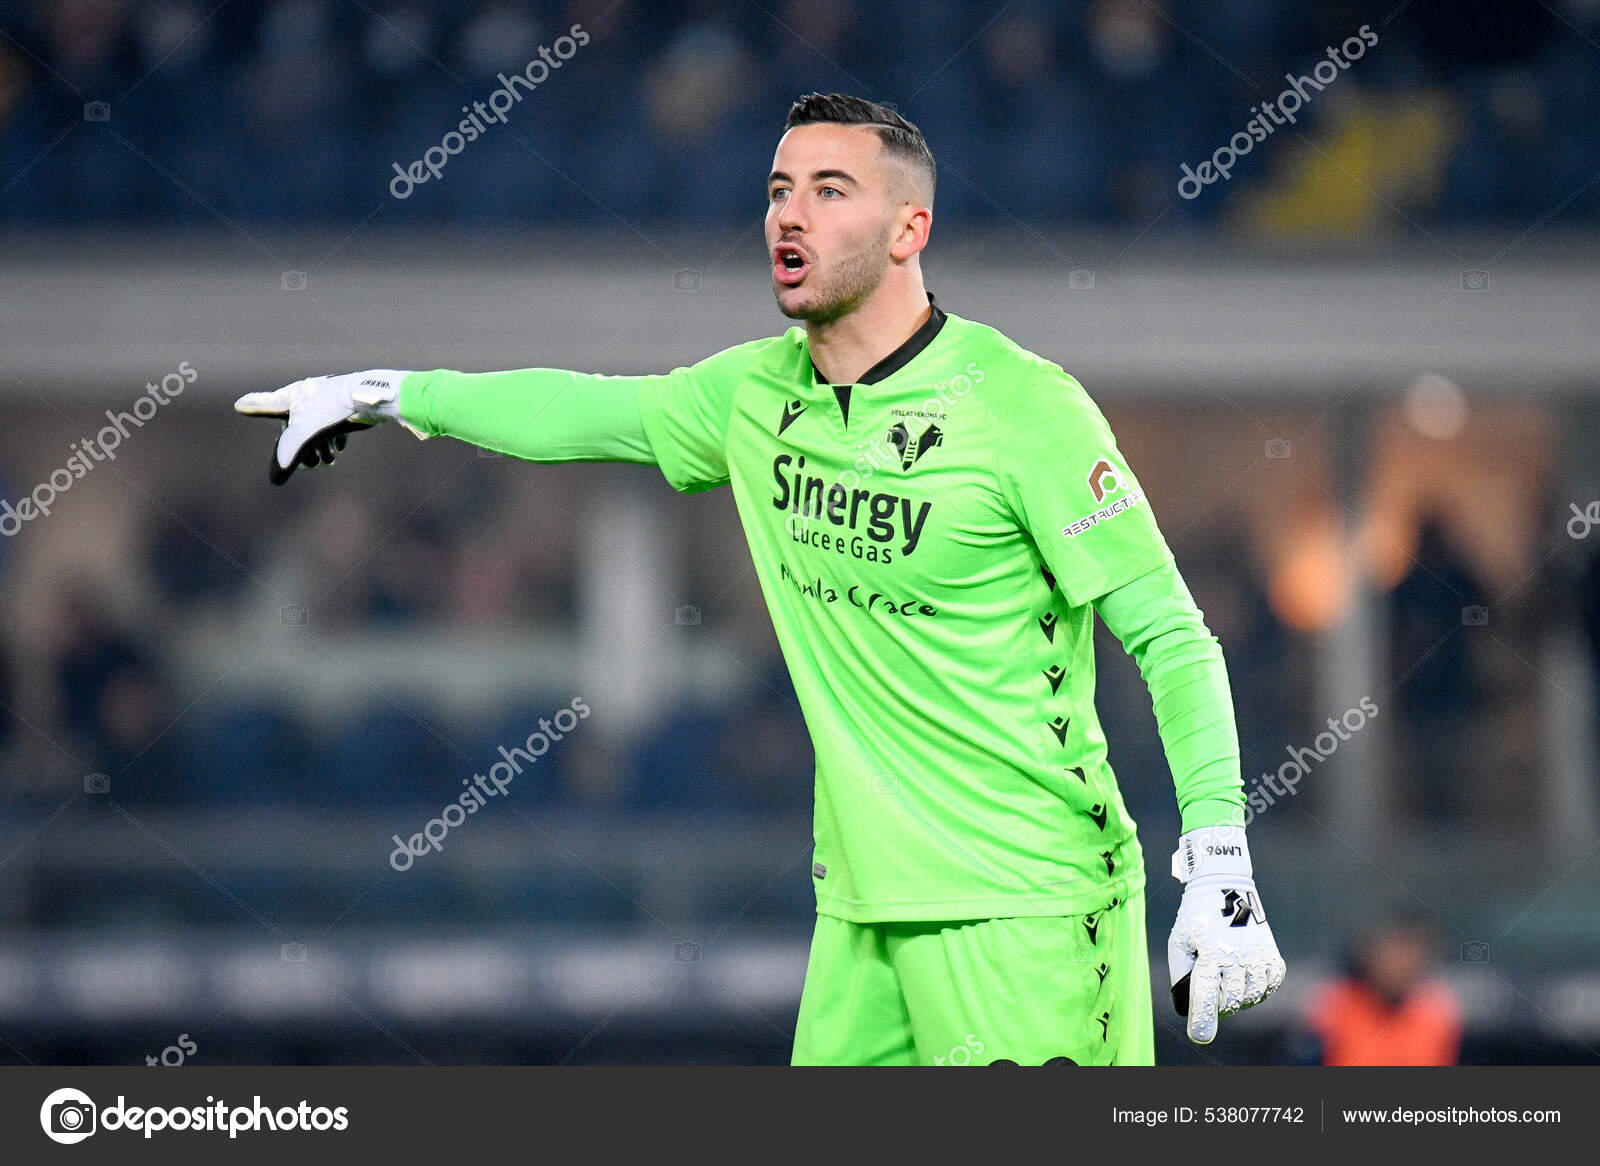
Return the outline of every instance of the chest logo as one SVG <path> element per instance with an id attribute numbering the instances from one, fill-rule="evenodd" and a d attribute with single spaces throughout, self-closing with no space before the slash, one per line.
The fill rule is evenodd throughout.
<path id="1" fill-rule="evenodd" d="M 887 440 L 897 448 L 901 458 L 902 470 L 910 469 L 929 449 L 943 444 L 944 435 L 937 425 L 930 423 L 920 435 L 913 439 L 904 421 L 895 424 L 887 433 Z"/>

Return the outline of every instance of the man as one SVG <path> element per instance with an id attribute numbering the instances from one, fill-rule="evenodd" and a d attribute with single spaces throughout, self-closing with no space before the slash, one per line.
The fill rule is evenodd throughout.
<path id="1" fill-rule="evenodd" d="M 1093 705 L 1092 627 L 1096 610 L 1138 662 L 1149 687 L 1176 786 L 1184 831 L 1172 871 L 1187 884 L 1168 950 L 1174 1001 L 1195 1043 L 1212 1041 L 1220 1017 L 1265 999 L 1285 974 L 1251 878 L 1236 734 L 1223 662 L 1101 414 L 1072 376 L 987 327 L 945 313 L 923 289 L 919 260 L 931 227 L 936 165 L 918 129 L 887 108 L 851 96 L 810 94 L 792 106 L 768 181 L 766 236 L 779 310 L 805 324 L 661 376 L 614 377 L 546 369 L 476 374 L 382 370 L 312 379 L 239 399 L 239 411 L 286 419 L 270 472 L 281 483 L 297 466 L 332 462 L 351 430 L 394 418 L 422 437 L 446 434 L 537 462 L 612 460 L 658 464 L 673 487 L 690 493 L 729 483 L 816 752 L 814 885 L 818 912 L 792 1060 L 812 1064 L 1153 1064 L 1154 1055 L 1140 847 L 1110 767 Z"/>
<path id="2" fill-rule="evenodd" d="M 1350 942 L 1344 974 L 1316 988 L 1307 999 L 1300 1022 L 1307 1031 L 1300 1040 L 1308 1053 L 1314 1047 L 1317 1063 L 1328 1065 L 1396 1066 L 1401 1065 L 1455 1065 L 1459 1060 L 1462 1031 L 1461 1008 L 1452 989 L 1431 972 L 1439 946 L 1438 934 L 1431 917 L 1409 909 L 1390 915 Z"/>

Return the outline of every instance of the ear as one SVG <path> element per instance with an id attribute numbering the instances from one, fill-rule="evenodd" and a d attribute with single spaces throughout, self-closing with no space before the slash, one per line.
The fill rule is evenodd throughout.
<path id="1" fill-rule="evenodd" d="M 890 256 L 897 261 L 903 261 L 912 257 L 925 248 L 929 240 L 931 229 L 932 213 L 929 208 L 908 202 L 897 214 L 898 229 L 891 242 Z"/>

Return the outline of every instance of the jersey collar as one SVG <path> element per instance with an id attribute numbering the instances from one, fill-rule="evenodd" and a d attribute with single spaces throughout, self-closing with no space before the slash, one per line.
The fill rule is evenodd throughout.
<path id="1" fill-rule="evenodd" d="M 947 316 L 938 305 L 932 292 L 926 292 L 931 309 L 930 317 L 907 340 L 864 373 L 854 384 L 874 384 L 892 375 L 904 367 L 930 344 L 946 322 Z M 812 367 L 814 384 L 830 384 L 825 381 L 813 362 Z M 849 387 L 840 385 L 834 388 Z"/>

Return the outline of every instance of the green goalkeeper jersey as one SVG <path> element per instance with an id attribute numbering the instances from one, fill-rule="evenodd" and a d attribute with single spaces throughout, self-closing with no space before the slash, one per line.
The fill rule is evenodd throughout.
<path id="1" fill-rule="evenodd" d="M 524 452 L 535 460 L 654 460 L 673 487 L 690 493 L 729 484 L 816 754 L 813 882 L 820 912 L 860 923 L 1085 913 L 1140 891 L 1145 881 L 1141 850 L 1111 768 L 1094 707 L 1093 600 L 1172 563 L 1148 501 L 1096 406 L 1072 376 L 991 328 L 933 308 L 925 326 L 853 385 L 825 384 L 813 368 L 803 327 L 735 347 L 658 377 L 608 378 L 550 370 L 450 376 L 561 377 L 557 397 L 605 382 L 632 383 L 648 448 L 564 448 Z M 402 393 L 403 414 L 419 433 L 449 432 L 518 453 L 516 442 L 492 440 L 495 428 L 537 432 L 545 423 L 528 409 L 502 419 L 510 404 L 474 406 L 491 421 L 444 422 L 449 400 L 429 400 L 427 374 L 412 374 Z M 1238 801 L 1236 742 L 1229 788 L 1220 796 Z"/>

